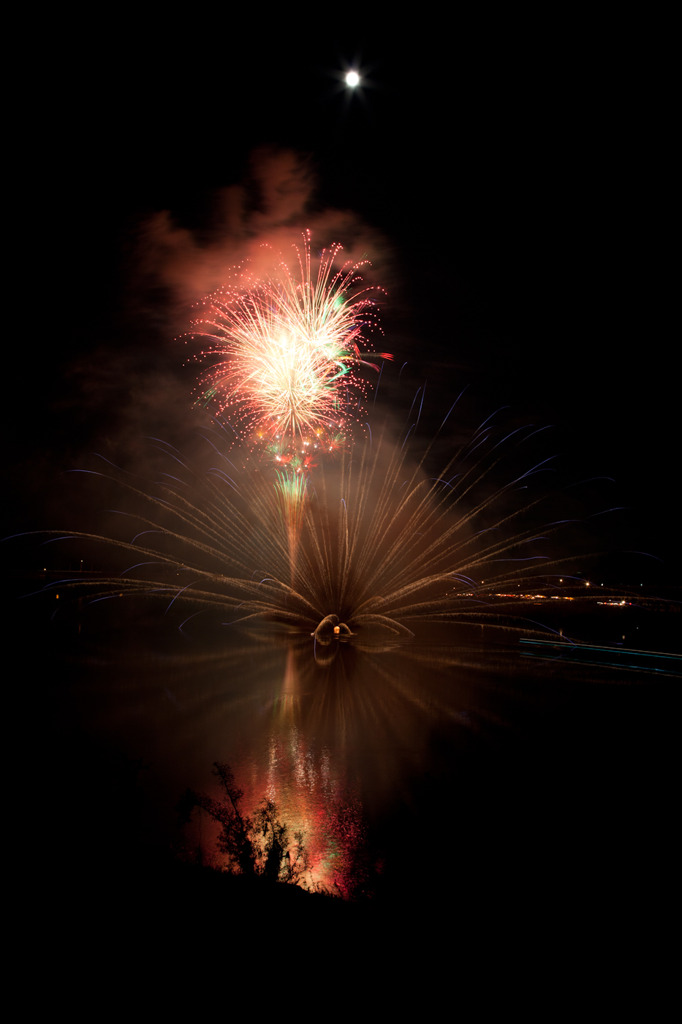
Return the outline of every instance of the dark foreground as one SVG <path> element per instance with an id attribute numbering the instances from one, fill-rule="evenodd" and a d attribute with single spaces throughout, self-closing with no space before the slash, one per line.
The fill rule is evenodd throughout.
<path id="1" fill-rule="evenodd" d="M 522 672 L 513 688 L 490 681 L 489 713 L 459 731 L 456 746 L 448 721 L 429 727 L 429 771 L 404 775 L 389 810 L 374 824 L 369 838 L 377 851 L 369 897 L 352 902 L 257 880 L 247 881 L 179 859 L 180 838 L 170 841 L 152 826 L 153 810 L 137 781 L 147 768 L 92 738 L 82 706 L 62 703 L 64 672 L 75 667 L 71 652 L 58 645 L 35 651 L 21 680 L 18 754 L 21 839 L 17 844 L 20 909 L 13 931 L 23 949 L 63 987 L 74 975 L 117 990 L 158 977 L 164 988 L 212 975 L 218 962 L 234 984 L 254 986 L 256 974 L 280 969 L 296 978 L 322 971 L 347 981 L 367 972 L 396 984 L 437 984 L 455 992 L 475 984 L 483 1002 L 503 989 L 532 1000 L 548 987 L 563 1006 L 586 987 L 597 985 L 599 1004 L 632 999 L 651 1009 L 665 992 L 672 970 L 671 930 L 675 921 L 678 883 L 679 676 L 548 661 Z"/>

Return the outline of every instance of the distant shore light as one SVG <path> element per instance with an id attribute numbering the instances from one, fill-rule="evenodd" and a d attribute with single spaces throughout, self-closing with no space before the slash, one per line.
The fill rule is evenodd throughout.
<path id="1" fill-rule="evenodd" d="M 359 85 L 360 81 L 360 76 L 358 72 L 354 70 L 350 70 L 345 74 L 345 79 L 346 85 L 350 88 L 355 88 Z"/>

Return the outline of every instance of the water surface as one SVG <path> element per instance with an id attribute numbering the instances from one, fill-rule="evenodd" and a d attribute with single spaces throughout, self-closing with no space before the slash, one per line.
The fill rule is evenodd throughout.
<path id="1" fill-rule="evenodd" d="M 656 881 L 673 848 L 670 803 L 676 758 L 671 718 L 679 682 L 673 674 L 567 660 L 558 652 L 527 652 L 516 634 L 484 628 L 431 627 L 409 642 L 374 635 L 320 646 L 307 635 L 289 635 L 272 629 L 200 628 L 179 632 L 157 615 L 131 607 L 73 616 L 36 628 L 30 701 L 45 729 L 39 758 L 50 778 L 48 803 L 61 837 L 57 859 L 65 866 L 110 871 L 115 864 L 152 864 L 170 856 L 221 866 L 216 825 L 201 811 L 183 828 L 175 808 L 186 789 L 220 796 L 211 765 L 228 762 L 243 793 L 242 810 L 251 814 L 264 797 L 274 801 L 290 835 L 302 830 L 310 862 L 307 884 L 355 901 L 371 899 L 384 906 L 466 907 L 515 903 L 566 908 L 574 899 L 618 905 L 625 887 L 631 896 Z"/>

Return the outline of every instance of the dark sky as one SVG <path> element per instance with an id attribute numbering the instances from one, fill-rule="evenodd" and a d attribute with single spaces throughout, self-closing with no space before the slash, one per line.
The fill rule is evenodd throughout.
<path id="1" fill-rule="evenodd" d="M 239 250 L 239 236 L 295 223 L 268 209 L 256 170 L 267 154 L 295 153 L 304 176 L 301 226 L 335 233 L 319 243 L 365 244 L 389 293 L 383 317 L 388 341 L 409 382 L 426 380 L 434 423 L 465 386 L 471 424 L 503 405 L 514 419 L 554 425 L 549 447 L 573 478 L 598 474 L 615 478 L 612 503 L 629 506 L 624 546 L 642 547 L 678 567 L 677 514 L 673 501 L 680 434 L 677 412 L 679 326 L 672 310 L 672 72 L 665 25 L 588 20 L 492 21 L 365 23 L 340 11 L 333 31 L 311 22 L 252 20 L 102 25 L 89 28 L 87 46 L 65 21 L 45 27 L 34 69 L 41 88 L 22 107 L 17 147 L 18 191 L 27 222 L 22 238 L 22 303 L 27 316 L 9 365 L 20 384 L 8 400 L 12 473 L 9 516 L 36 525 L 66 466 L 122 428 L 121 393 L 138 394 L 176 359 L 171 337 L 180 330 L 181 297 L 139 256 L 144 227 L 167 211 L 165 226 L 186 232 L 196 251 Z M 350 95 L 339 78 L 353 64 L 365 78 L 362 90 Z M 241 214 L 234 214 L 235 186 L 240 186 Z M 336 237 L 345 222 L 352 238 Z M 144 431 L 142 408 L 134 428 Z"/>

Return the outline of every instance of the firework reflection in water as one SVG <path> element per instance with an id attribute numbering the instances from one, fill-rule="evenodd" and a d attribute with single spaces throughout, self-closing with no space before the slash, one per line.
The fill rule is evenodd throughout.
<path id="1" fill-rule="evenodd" d="M 531 429 L 496 436 L 488 422 L 436 477 L 427 476 L 429 449 L 417 463 L 408 456 L 408 446 L 391 442 L 386 431 L 357 445 L 336 464 L 324 463 L 311 479 L 282 477 L 276 487 L 261 469 L 236 469 L 237 452 L 226 450 L 218 432 L 206 436 L 211 462 L 196 470 L 169 446 L 161 445 L 173 468 L 153 493 L 131 484 L 123 473 L 97 473 L 114 480 L 134 498 L 133 527 L 116 538 L 77 534 L 116 548 L 128 561 L 120 574 L 90 582 L 93 598 L 122 593 L 162 596 L 170 606 L 181 601 L 198 611 L 218 608 L 227 613 L 226 623 L 261 618 L 311 632 L 325 619 L 328 627 L 338 620 L 354 633 L 381 630 L 407 636 L 417 620 L 495 619 L 504 608 L 498 597 L 493 608 L 486 606 L 491 596 L 519 583 L 548 577 L 553 565 L 539 550 L 549 530 L 536 531 L 538 498 L 528 499 L 528 483 L 544 468 L 542 463 L 498 482 L 507 454 L 533 435 Z"/>

